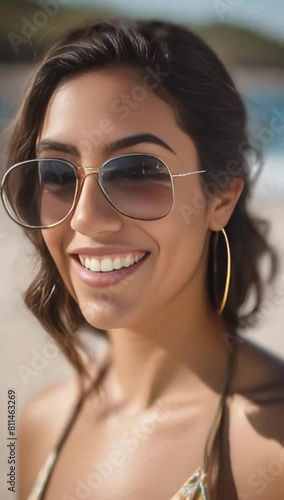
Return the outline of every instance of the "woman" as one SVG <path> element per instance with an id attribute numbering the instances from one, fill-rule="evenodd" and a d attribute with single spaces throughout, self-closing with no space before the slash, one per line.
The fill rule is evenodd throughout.
<path id="1" fill-rule="evenodd" d="M 38 67 L 13 126 L 8 152 L 7 172 L 2 181 L 2 199 L 9 214 L 24 230 L 37 250 L 41 265 L 37 276 L 26 292 L 25 302 L 76 369 L 77 377 L 54 385 L 31 399 L 22 413 L 20 425 L 19 474 L 20 500 L 25 499 L 175 499 L 279 499 L 284 497 L 283 416 L 283 362 L 240 337 L 241 329 L 252 323 L 260 309 L 264 284 L 258 267 L 263 256 L 271 260 L 271 280 L 277 271 L 276 257 L 265 238 L 261 220 L 252 217 L 247 207 L 251 189 L 250 168 L 253 150 L 247 137 L 245 107 L 228 73 L 214 52 L 195 34 L 181 26 L 161 21 L 100 20 L 71 31 L 53 46 Z M 77 328 L 87 322 L 108 338 L 109 348 L 103 358 L 86 361 L 76 335 Z M 251 290 L 253 299 L 246 301 Z"/>

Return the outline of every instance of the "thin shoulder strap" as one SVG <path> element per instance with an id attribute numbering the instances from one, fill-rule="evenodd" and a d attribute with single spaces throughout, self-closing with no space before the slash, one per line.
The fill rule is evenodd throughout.
<path id="1" fill-rule="evenodd" d="M 233 356 L 231 350 L 228 359 L 227 368 L 225 378 L 221 392 L 221 394 L 214 418 L 209 430 L 204 449 L 203 459 L 202 463 L 190 477 L 185 482 L 180 489 L 170 500 L 212 500 L 212 489 L 209 481 L 208 462 L 212 455 L 213 448 L 218 431 L 222 424 L 222 417 L 225 406 L 226 397 L 231 380 L 233 371 Z"/>
<path id="2" fill-rule="evenodd" d="M 46 473 L 43 481 L 44 483 L 42 490 L 36 500 L 43 500 L 45 495 L 53 473 L 54 471 L 56 462 L 60 454 L 62 448 L 67 439 L 68 436 L 71 431 L 74 424 L 87 397 L 93 389 L 98 380 L 102 378 L 108 368 L 110 364 L 111 358 L 108 352 L 103 358 L 103 361 L 100 366 L 96 374 L 94 379 L 87 390 L 81 394 L 81 395 L 75 406 L 62 435 L 61 436 L 54 449 L 50 454 L 45 465 L 46 470 L 45 471 Z"/>
<path id="3" fill-rule="evenodd" d="M 202 467 L 203 471 L 206 472 L 208 467 L 208 462 L 211 456 L 215 439 L 220 425 L 225 405 L 227 395 L 230 384 L 232 378 L 234 365 L 235 356 L 234 354 L 236 349 L 232 350 L 234 351 L 229 351 L 227 366 L 226 377 L 222 388 L 221 395 L 215 416 L 211 425 L 206 441 L 203 458 Z"/>

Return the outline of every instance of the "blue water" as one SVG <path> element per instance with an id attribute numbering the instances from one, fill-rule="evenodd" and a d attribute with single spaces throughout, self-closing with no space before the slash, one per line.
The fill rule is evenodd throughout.
<path id="1" fill-rule="evenodd" d="M 284 155 L 284 81 L 283 84 L 283 92 L 279 88 L 268 87 L 264 89 L 256 89 L 254 88 L 246 92 L 243 96 L 247 109 L 249 120 L 249 127 L 252 133 L 256 147 L 262 147 L 265 154 L 266 153 L 275 155 L 277 154 Z"/>
<path id="2" fill-rule="evenodd" d="M 258 196 L 268 198 L 276 198 L 284 200 L 284 83 L 283 90 L 278 87 L 252 88 L 246 91 L 243 95 L 248 114 L 248 125 L 251 138 L 253 144 L 257 150 L 262 151 L 263 159 L 263 169 L 255 186 L 254 193 Z"/>

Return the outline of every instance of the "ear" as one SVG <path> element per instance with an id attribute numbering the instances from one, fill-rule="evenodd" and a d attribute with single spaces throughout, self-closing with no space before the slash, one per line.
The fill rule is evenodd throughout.
<path id="1" fill-rule="evenodd" d="M 232 179 L 229 185 L 226 189 L 222 190 L 215 196 L 211 202 L 210 212 L 209 219 L 209 228 L 213 231 L 219 231 L 221 227 L 225 227 L 229 220 L 233 212 L 239 198 L 243 190 L 244 184 L 244 180 L 239 177 Z"/>

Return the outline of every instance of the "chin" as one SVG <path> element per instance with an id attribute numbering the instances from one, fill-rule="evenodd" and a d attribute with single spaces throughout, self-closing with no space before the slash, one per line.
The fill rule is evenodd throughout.
<path id="1" fill-rule="evenodd" d="M 105 297 L 101 296 L 99 301 L 97 297 L 92 299 L 86 300 L 77 300 L 80 309 L 82 314 L 88 323 L 92 326 L 103 330 L 119 328 L 124 326 L 125 322 L 121 321 L 123 316 L 122 311 L 121 304 L 116 304 L 110 300 L 109 301 L 105 295 Z"/>

